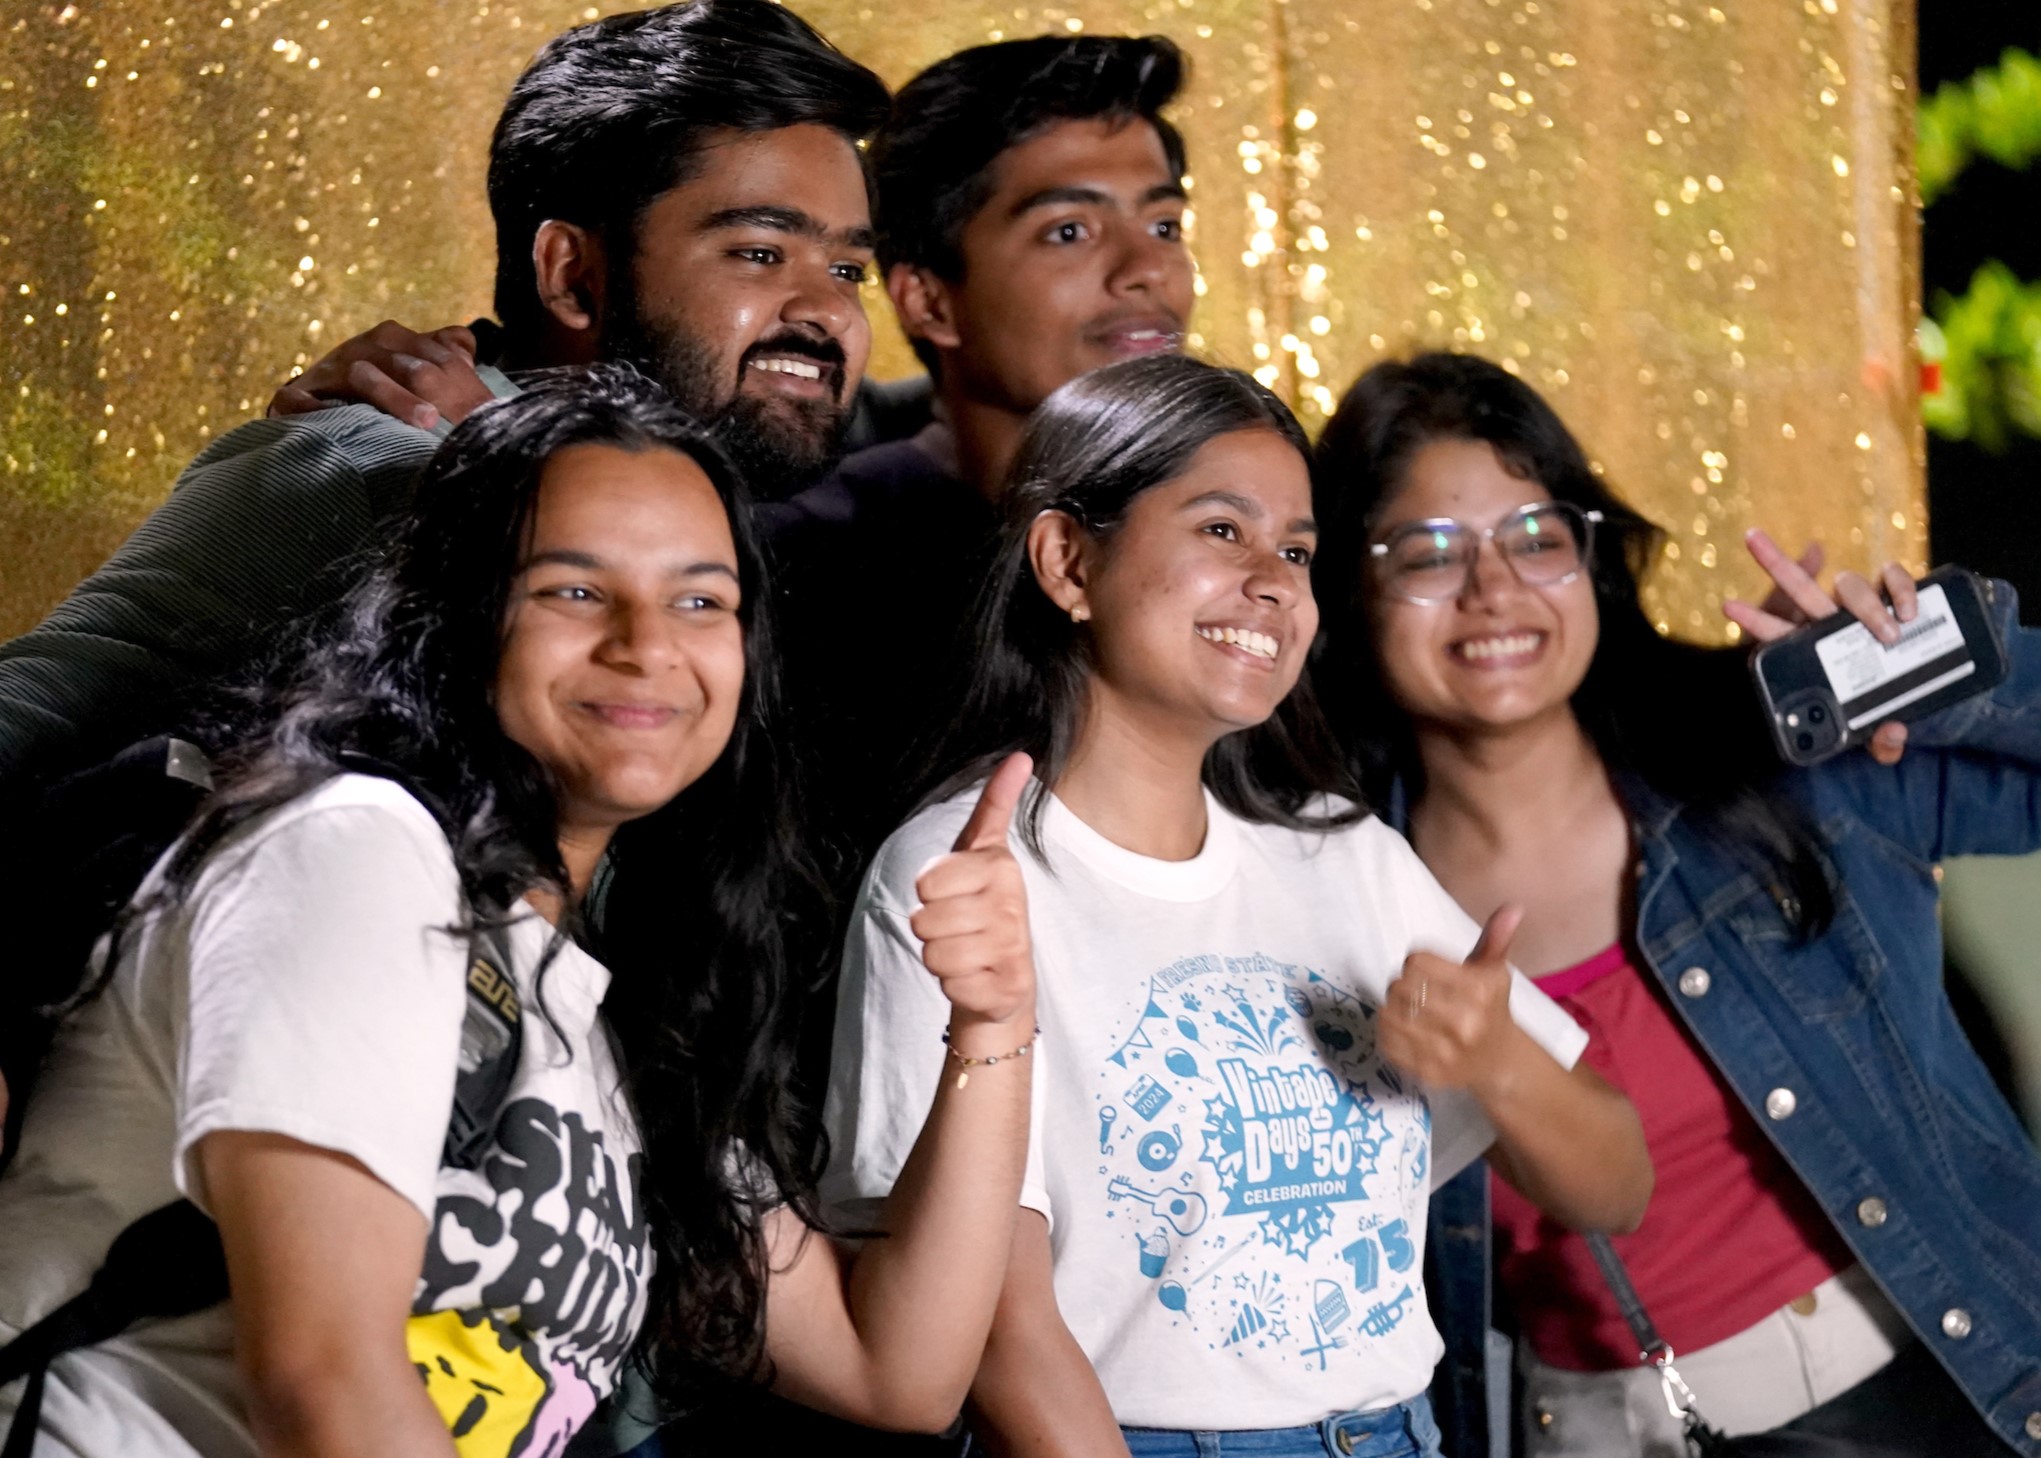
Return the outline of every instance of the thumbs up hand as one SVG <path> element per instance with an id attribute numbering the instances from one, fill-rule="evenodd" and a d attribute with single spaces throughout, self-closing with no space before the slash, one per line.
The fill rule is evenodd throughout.
<path id="1" fill-rule="evenodd" d="M 914 883 L 921 903 L 909 919 L 914 934 L 922 940 L 922 960 L 952 1004 L 951 1044 L 963 1055 L 1004 1054 L 1027 1038 L 1034 1021 L 1035 979 L 1025 890 L 1020 868 L 1006 841 L 1014 810 L 1033 770 L 1027 754 L 1010 755 L 993 773 L 951 851 L 928 866 Z M 968 1029 L 990 1025 L 1007 1041 L 987 1035 L 980 1041 Z"/>
<path id="2" fill-rule="evenodd" d="M 1514 1063 L 1512 1045 L 1526 1037 L 1515 1025 L 1508 1006 L 1512 979 L 1507 960 L 1507 948 L 1523 918 L 1522 908 L 1506 904 L 1492 915 L 1464 964 L 1424 951 L 1408 955 L 1401 974 L 1390 986 L 1377 1023 L 1378 1050 L 1396 1067 L 1434 1088 L 1467 1088 L 1481 1095 L 1496 1080 L 1507 1076 Z"/>

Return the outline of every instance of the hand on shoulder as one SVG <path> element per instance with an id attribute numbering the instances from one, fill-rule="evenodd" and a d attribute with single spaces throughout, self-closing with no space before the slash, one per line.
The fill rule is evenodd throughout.
<path id="1" fill-rule="evenodd" d="M 456 424 L 494 395 L 475 368 L 476 342 L 473 332 L 463 326 L 447 326 L 423 334 L 387 320 L 335 347 L 302 373 L 289 380 L 274 394 L 266 413 L 273 417 L 307 413 L 336 405 L 367 403 L 396 419 L 427 431 L 443 420 Z"/>

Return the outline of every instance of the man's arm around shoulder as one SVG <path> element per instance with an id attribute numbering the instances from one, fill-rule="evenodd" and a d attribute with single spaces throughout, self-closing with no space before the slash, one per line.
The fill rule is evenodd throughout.
<path id="1" fill-rule="evenodd" d="M 39 782 L 92 763 L 133 741 L 175 728 L 196 693 L 245 667 L 288 621 L 340 594 L 385 521 L 408 504 L 415 475 L 436 445 L 433 436 L 360 408 L 289 420 L 254 421 L 214 443 L 181 475 L 174 491 L 115 553 L 37 627 L 0 647 L 0 805 L 24 791 L 31 775 Z"/>

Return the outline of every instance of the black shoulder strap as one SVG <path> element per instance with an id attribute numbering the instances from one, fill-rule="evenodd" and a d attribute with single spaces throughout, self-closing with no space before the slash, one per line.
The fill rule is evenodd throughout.
<path id="1" fill-rule="evenodd" d="M 20 955 L 12 957 L 0 986 L 0 1071 L 12 1093 L 0 1146 L 0 1169 L 18 1142 L 23 1112 L 61 1006 L 77 995 L 97 941 L 115 922 L 154 864 L 187 827 L 210 785 L 210 763 L 198 745 L 172 736 L 156 736 L 29 793 L 19 805 L 10 800 L 5 811 L 8 835 L 0 838 L 0 879 L 21 903 L 37 908 L 35 928 Z"/>
<path id="2" fill-rule="evenodd" d="M 136 1220 L 118 1235 L 87 1290 L 0 1346 L 0 1387 L 25 1375 L 29 1381 L 0 1451 L 0 1458 L 30 1458 L 48 1367 L 57 1356 L 113 1338 L 141 1319 L 182 1317 L 226 1300 L 229 1293 L 224 1254 L 217 1227 L 194 1204 L 180 1199 Z M 513 977 L 508 935 L 500 925 L 475 934 L 466 979 L 466 999 L 454 1100 L 442 1153 L 445 1162 L 467 1170 L 479 1165 L 515 1074 L 521 1049 L 522 1007 Z"/>
<path id="3" fill-rule="evenodd" d="M 443 1160 L 454 1167 L 471 1170 L 478 1166 L 487 1147 L 520 1061 L 523 1007 L 515 982 L 507 928 L 499 924 L 477 933 L 472 940 L 466 983 L 466 1002 L 453 1104 L 443 1149 Z"/>
<path id="4" fill-rule="evenodd" d="M 1729 1440 L 1704 1420 L 1695 1395 L 1674 1367 L 1675 1353 L 1654 1324 L 1609 1236 L 1598 1232 L 1582 1236 L 1640 1349 L 1640 1360 L 1657 1370 L 1669 1409 L 1682 1419 L 1689 1448 L 1699 1458 L 1732 1458 L 1735 1451 Z"/>
<path id="5" fill-rule="evenodd" d="M 36 1432 L 47 1367 L 61 1353 L 107 1340 L 145 1316 L 170 1317 L 186 1315 L 217 1303 L 226 1294 L 227 1278 L 217 1228 L 193 1205 L 182 1199 L 139 1218 L 120 1233 L 85 1293 L 66 1303 L 0 1349 L 0 1385 L 26 1375 L 29 1384 L 16 1411 L 0 1458 L 28 1458 Z"/>
<path id="6" fill-rule="evenodd" d="M 1671 1350 L 1649 1315 L 1609 1237 L 1599 1232 L 1585 1234 L 1583 1238 L 1639 1347 L 1641 1361 L 1652 1362 Z"/>

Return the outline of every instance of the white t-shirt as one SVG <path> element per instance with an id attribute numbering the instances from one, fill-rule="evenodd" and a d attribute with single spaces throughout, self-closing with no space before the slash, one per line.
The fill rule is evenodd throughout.
<path id="1" fill-rule="evenodd" d="M 640 1144 L 598 1010 L 609 974 L 577 947 L 565 946 L 542 977 L 544 1017 L 532 978 L 551 929 L 534 916 L 509 929 L 514 979 L 525 1010 L 518 1067 L 479 1170 L 441 1167 L 466 1007 L 467 943 L 452 933 L 463 903 L 448 842 L 422 805 L 390 781 L 349 774 L 259 820 L 213 856 L 188 902 L 131 933 L 109 987 L 65 1026 L 32 1096 L 19 1158 L 0 1179 L 0 1341 L 86 1288 L 116 1234 L 137 1217 L 183 1195 L 207 1206 L 193 1145 L 209 1132 L 271 1131 L 353 1157 L 432 1223 L 405 1339 L 463 1458 L 557 1455 L 613 1382 L 643 1319 L 651 1255 L 639 1196 Z M 254 1453 L 224 1305 L 182 1320 L 142 1324 L 110 1342 L 60 1358 L 50 1369 L 37 1458 L 191 1458 Z M 0 1425 L 11 1419 L 19 1383 L 0 1393 Z"/>
<path id="2" fill-rule="evenodd" d="M 1181 863 L 1145 858 L 1106 841 L 1051 796 L 1043 815 L 1046 867 L 1013 839 L 1029 898 L 1042 1036 L 1035 1052 L 1032 1135 L 1021 1202 L 1049 1217 L 1057 1304 L 1123 1425 L 1218 1430 L 1305 1425 L 1339 1411 L 1386 1407 L 1423 1392 L 1443 1348 L 1428 1313 L 1421 1274 L 1427 1194 L 1493 1142 L 1492 1126 L 1464 1092 L 1423 1092 L 1375 1054 L 1374 1012 L 1413 949 L 1464 957 L 1479 931 L 1395 833 L 1373 818 L 1332 834 L 1305 834 L 1239 820 L 1208 795 L 1208 834 L 1199 856 Z M 887 841 L 861 887 L 846 951 L 826 1116 L 837 1153 L 823 1193 L 844 1207 L 887 1194 L 928 1110 L 948 1008 L 908 926 L 918 872 L 951 845 L 977 797 L 974 790 L 917 815 Z M 1587 1035 L 1520 975 L 1510 995 L 1514 1018 L 1564 1065 L 1577 1059 Z"/>

